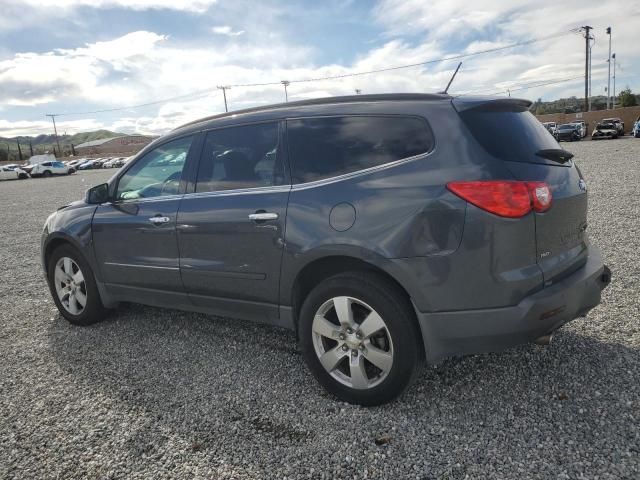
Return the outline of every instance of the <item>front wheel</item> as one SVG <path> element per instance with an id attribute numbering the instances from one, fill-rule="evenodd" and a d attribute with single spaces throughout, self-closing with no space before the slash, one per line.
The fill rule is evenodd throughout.
<path id="1" fill-rule="evenodd" d="M 52 174 L 51 171 L 46 170 L 46 171 L 43 172 L 42 176 L 46 178 L 51 177 Z"/>
<path id="2" fill-rule="evenodd" d="M 419 333 L 410 303 L 397 286 L 375 273 L 354 272 L 337 275 L 324 281 L 311 291 L 301 307 L 299 331 L 302 349 L 305 360 L 313 375 L 325 389 L 340 399 L 351 403 L 369 406 L 384 404 L 394 399 L 408 387 L 413 379 L 419 362 L 420 354 Z"/>
<path id="3" fill-rule="evenodd" d="M 88 264 L 75 248 L 69 245 L 64 245 L 57 248 L 51 255 L 48 266 L 48 277 L 50 289 L 55 303 L 61 314 L 71 323 L 77 325 L 90 325 L 103 319 L 107 311 L 102 304 L 92 270 Z"/>

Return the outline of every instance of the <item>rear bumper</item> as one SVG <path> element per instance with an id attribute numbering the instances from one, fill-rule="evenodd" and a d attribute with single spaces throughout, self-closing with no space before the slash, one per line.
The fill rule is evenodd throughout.
<path id="1" fill-rule="evenodd" d="M 566 323 L 585 314 L 600 303 L 601 292 L 609 283 L 612 273 L 603 263 L 598 247 L 590 246 L 586 264 L 572 275 L 553 285 L 525 298 L 517 305 L 501 308 L 427 313 L 417 312 L 426 352 L 426 358 L 429 363 L 436 363 L 446 357 L 479 353 L 500 351 L 519 344 L 530 342 L 559 328 Z"/>

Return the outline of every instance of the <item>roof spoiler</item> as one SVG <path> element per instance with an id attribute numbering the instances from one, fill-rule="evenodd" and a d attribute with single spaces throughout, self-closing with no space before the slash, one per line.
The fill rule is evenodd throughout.
<path id="1" fill-rule="evenodd" d="M 514 98 L 478 97 L 464 97 L 460 96 L 453 99 L 452 103 L 455 109 L 460 113 L 472 109 L 490 112 L 507 111 L 515 112 L 526 111 L 531 107 L 532 103 L 530 100 Z"/>

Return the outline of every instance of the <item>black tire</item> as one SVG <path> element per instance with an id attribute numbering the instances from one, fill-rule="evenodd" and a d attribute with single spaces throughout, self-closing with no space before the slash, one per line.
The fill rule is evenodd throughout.
<path id="1" fill-rule="evenodd" d="M 51 177 L 52 174 L 51 171 L 47 170 L 45 170 L 42 175 L 42 176 L 46 178 Z"/>
<path id="2" fill-rule="evenodd" d="M 413 382 L 421 356 L 421 338 L 412 306 L 406 296 L 392 283 L 375 272 L 347 272 L 326 279 L 313 289 L 304 301 L 299 315 L 299 336 L 304 358 L 312 374 L 326 390 L 341 400 L 351 403 L 366 406 L 375 406 L 390 402 L 401 394 Z M 313 320 L 319 308 L 329 300 L 341 296 L 349 296 L 364 302 L 378 312 L 386 325 L 393 347 L 393 360 L 390 370 L 380 383 L 365 389 L 355 389 L 336 380 L 321 364 L 315 349 L 312 330 Z M 348 363 L 349 356 L 344 360 Z"/>
<path id="3" fill-rule="evenodd" d="M 54 250 L 50 256 L 47 268 L 48 281 L 51 294 L 58 309 L 62 315 L 71 323 L 75 325 L 84 326 L 90 325 L 101 321 L 105 316 L 107 311 L 102 304 L 95 280 L 93 272 L 89 265 L 78 251 L 70 245 L 62 245 Z M 56 291 L 55 282 L 55 269 L 57 261 L 63 257 L 69 257 L 75 262 L 82 272 L 85 281 L 86 299 L 86 305 L 80 314 L 74 315 L 65 308 L 61 302 Z"/>
<path id="4" fill-rule="evenodd" d="M 27 179 L 28 177 L 28 175 L 23 173 L 18 175 L 18 179 L 22 180 L 23 179 Z"/>

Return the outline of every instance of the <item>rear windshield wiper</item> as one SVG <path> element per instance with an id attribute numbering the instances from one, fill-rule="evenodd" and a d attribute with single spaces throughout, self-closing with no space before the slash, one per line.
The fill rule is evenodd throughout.
<path id="1" fill-rule="evenodd" d="M 575 156 L 570 152 L 563 149 L 543 149 L 536 152 L 536 155 L 540 157 L 560 163 L 565 163 Z"/>

